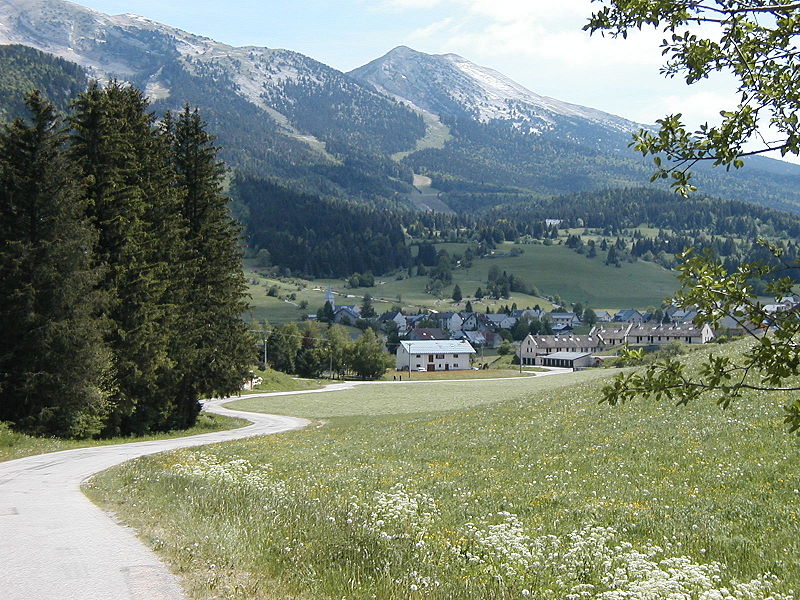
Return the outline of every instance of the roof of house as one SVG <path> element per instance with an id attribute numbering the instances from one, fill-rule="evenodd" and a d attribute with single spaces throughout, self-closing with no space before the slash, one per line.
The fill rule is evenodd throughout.
<path id="1" fill-rule="evenodd" d="M 614 320 L 624 321 L 628 320 L 636 315 L 642 316 L 642 313 L 635 309 L 624 309 L 617 312 L 614 316 Z"/>
<path id="2" fill-rule="evenodd" d="M 396 311 L 383 312 L 379 317 L 379 322 L 385 322 L 390 320 L 394 320 L 399 314 L 401 318 L 405 317 L 400 312 Z"/>
<path id="3" fill-rule="evenodd" d="M 544 358 L 551 359 L 574 360 L 588 356 L 591 356 L 591 353 L 587 352 L 557 352 L 545 356 Z"/>
<path id="4" fill-rule="evenodd" d="M 690 322 L 685 323 L 664 324 L 646 324 L 634 325 L 630 330 L 629 335 L 654 335 L 670 337 L 671 336 L 701 335 L 705 325 L 697 325 Z"/>
<path id="5" fill-rule="evenodd" d="M 516 320 L 515 318 L 510 316 L 503 313 L 499 313 L 495 314 L 494 313 L 485 315 L 486 320 L 494 324 L 499 324 L 508 319 L 512 319 Z"/>
<path id="6" fill-rule="evenodd" d="M 576 319 L 577 317 L 574 312 L 552 312 L 548 313 L 551 319 L 559 318 L 560 319 Z"/>
<path id="7" fill-rule="evenodd" d="M 400 343 L 409 354 L 414 353 L 418 353 L 422 354 L 427 353 L 476 353 L 474 349 L 466 340 L 423 340 L 421 341 L 401 341 Z"/>
<path id="8" fill-rule="evenodd" d="M 574 347 L 590 347 L 603 345 L 603 340 L 598 336 L 587 335 L 583 336 L 579 335 L 529 335 L 531 339 L 536 346 L 541 348 Z M 522 341 L 524 345 L 528 338 Z"/>
<path id="9" fill-rule="evenodd" d="M 418 327 L 407 334 L 407 335 L 425 339 L 438 340 L 446 340 L 449 338 L 449 334 L 441 328 L 422 328 Z"/>

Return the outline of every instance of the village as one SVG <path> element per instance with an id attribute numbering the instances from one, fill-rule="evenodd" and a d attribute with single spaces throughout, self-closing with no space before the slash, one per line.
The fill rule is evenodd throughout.
<path id="1" fill-rule="evenodd" d="M 575 370 L 600 366 L 605 358 L 613 357 L 621 347 L 639 348 L 653 352 L 670 343 L 692 345 L 707 344 L 722 337 L 733 338 L 751 334 L 759 336 L 769 327 L 768 323 L 755 324 L 737 321 L 730 317 L 722 318 L 714 329 L 707 323 L 697 324 L 698 311 L 693 307 L 670 307 L 654 312 L 645 312 L 634 309 L 623 309 L 613 313 L 603 310 L 591 311 L 593 317 L 589 321 L 576 312 L 543 311 L 539 308 L 511 309 L 507 312 L 487 313 L 468 311 L 430 311 L 413 314 L 393 310 L 365 319 L 359 305 L 336 305 L 330 289 L 325 299 L 333 315 L 331 322 L 345 325 L 366 324 L 386 334 L 387 350 L 395 355 L 395 366 L 398 371 L 424 372 L 478 369 L 486 365 L 479 357 L 484 352 L 515 353 L 515 363 L 523 367 L 533 366 L 567 368 Z M 768 314 L 797 309 L 800 304 L 800 297 L 788 296 L 764 307 Z"/>

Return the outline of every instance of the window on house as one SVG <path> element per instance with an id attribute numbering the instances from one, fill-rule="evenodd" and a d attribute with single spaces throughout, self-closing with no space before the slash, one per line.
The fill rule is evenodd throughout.
<path id="1" fill-rule="evenodd" d="M 453 357 L 454 359 L 459 357 L 459 355 L 457 354 L 453 354 Z"/>
<path id="2" fill-rule="evenodd" d="M 444 359 L 444 354 L 437 354 L 436 357 L 436 359 Z"/>

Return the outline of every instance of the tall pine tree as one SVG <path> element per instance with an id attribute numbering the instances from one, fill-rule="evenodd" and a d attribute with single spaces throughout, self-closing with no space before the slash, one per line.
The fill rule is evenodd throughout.
<path id="1" fill-rule="evenodd" d="M 186 268 L 186 285 L 181 300 L 181 334 L 174 341 L 178 390 L 174 426 L 183 427 L 193 424 L 199 409 L 199 397 L 230 395 L 238 390 L 255 360 L 255 341 L 241 317 L 247 308 L 246 281 L 241 267 L 240 226 L 228 213 L 228 198 L 221 193 L 225 167 L 217 159 L 217 149 L 198 112 L 186 106 L 176 119 L 165 119 L 164 128 L 172 140 L 171 155 L 181 201 L 180 210 L 184 225 L 183 262 Z"/>
<path id="2" fill-rule="evenodd" d="M 100 274 L 90 259 L 96 240 L 96 233 L 86 220 L 84 195 L 74 165 L 66 158 L 64 147 L 66 136 L 52 106 L 35 91 L 26 101 L 31 113 L 30 122 L 16 121 L 0 133 L 0 331 L 4 332 L 0 358 L 0 420 L 12 421 L 18 429 L 41 434 L 75 437 L 90 437 L 101 430 L 110 407 L 104 389 L 108 388 L 109 357 L 104 344 L 100 314 L 101 295 L 95 288 Z"/>
<path id="3" fill-rule="evenodd" d="M 108 316 L 111 322 L 107 342 L 112 352 L 116 379 L 112 397 L 113 409 L 105 433 L 140 433 L 169 428 L 176 410 L 174 389 L 164 386 L 164 377 L 174 366 L 170 353 L 170 342 L 180 321 L 180 316 L 173 296 L 184 280 L 181 243 L 183 233 L 180 227 L 177 190 L 168 157 L 168 145 L 147 108 L 147 101 L 138 90 L 114 83 L 102 90 L 95 84 L 77 100 L 72 118 L 72 155 L 80 164 L 87 183 L 88 213 L 98 232 L 95 261 L 106 269 L 100 288 L 110 296 Z"/>

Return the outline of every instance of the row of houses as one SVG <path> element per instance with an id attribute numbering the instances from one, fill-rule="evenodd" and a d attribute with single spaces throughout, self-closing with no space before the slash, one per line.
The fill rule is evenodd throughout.
<path id="1" fill-rule="evenodd" d="M 554 355 L 561 353 L 579 354 L 592 356 L 607 350 L 626 344 L 633 346 L 658 346 L 673 341 L 678 341 L 688 344 L 706 344 L 714 339 L 714 332 L 708 324 L 699 326 L 692 323 L 674 323 L 670 324 L 650 323 L 628 323 L 618 325 L 612 324 L 594 326 L 588 335 L 528 335 L 521 343 L 517 353 L 523 365 L 548 365 Z"/>
<path id="2" fill-rule="evenodd" d="M 395 324 L 399 333 L 403 335 L 419 327 L 421 323 L 431 323 L 437 328 L 444 330 L 452 334 L 459 331 L 476 331 L 483 330 L 498 331 L 502 329 L 511 329 L 521 319 L 541 319 L 545 314 L 542 310 L 532 309 L 515 310 L 508 314 L 501 313 L 491 314 L 461 311 L 434 312 L 411 315 L 405 315 L 400 312 L 388 312 L 379 316 L 378 320 L 379 324 L 388 325 L 389 321 Z"/>

